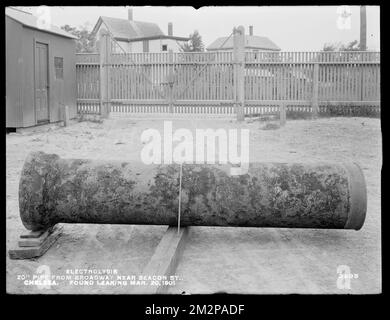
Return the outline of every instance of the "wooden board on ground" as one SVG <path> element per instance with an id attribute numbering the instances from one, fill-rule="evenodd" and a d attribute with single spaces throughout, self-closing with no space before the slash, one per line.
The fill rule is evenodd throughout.
<path id="1" fill-rule="evenodd" d="M 35 247 L 40 246 L 47 237 L 53 232 L 53 228 L 50 228 L 46 230 L 34 231 L 29 231 L 24 233 L 20 235 L 20 238 L 18 242 L 19 247 Z"/>
<path id="2" fill-rule="evenodd" d="M 21 239 L 25 239 L 38 238 L 44 233 L 48 231 L 46 230 L 31 231 L 25 230 L 20 236 Z"/>
<path id="3" fill-rule="evenodd" d="M 54 243 L 62 233 L 62 226 L 57 225 L 53 228 L 42 232 L 31 232 L 30 235 L 26 234 L 22 235 L 17 247 L 9 250 L 9 257 L 12 259 L 27 259 L 36 258 L 42 256 Z"/>
<path id="4" fill-rule="evenodd" d="M 169 226 L 167 230 L 156 249 L 152 257 L 147 265 L 142 272 L 142 276 L 167 276 L 174 275 L 179 259 L 184 247 L 188 233 L 188 228 L 186 227 L 180 228 L 180 232 L 176 227 Z M 134 287 L 133 294 L 159 294 L 164 293 L 168 290 L 169 286 L 157 286 L 149 285 L 147 286 L 140 286 Z"/>

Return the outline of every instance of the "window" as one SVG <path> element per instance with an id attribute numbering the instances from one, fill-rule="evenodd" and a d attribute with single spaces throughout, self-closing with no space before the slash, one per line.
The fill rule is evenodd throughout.
<path id="1" fill-rule="evenodd" d="M 63 79 L 63 58 L 61 57 L 54 57 L 55 76 L 56 79 Z"/>
<path id="2" fill-rule="evenodd" d="M 163 45 L 162 46 L 162 51 L 168 51 L 167 45 L 165 44 Z"/>

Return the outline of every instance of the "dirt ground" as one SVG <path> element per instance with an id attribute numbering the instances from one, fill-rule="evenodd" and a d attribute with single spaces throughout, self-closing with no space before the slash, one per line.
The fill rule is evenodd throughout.
<path id="1" fill-rule="evenodd" d="M 361 231 L 343 230 L 249 228 L 191 227 L 186 245 L 176 273 L 179 278 L 169 289 L 170 293 L 184 293 L 188 294 L 224 292 L 231 293 L 334 293 L 338 294 L 381 293 L 381 191 L 380 184 L 382 160 L 382 146 L 380 120 L 370 118 L 325 118 L 317 120 L 291 120 L 282 128 L 271 130 L 263 130 L 264 122 L 251 121 L 238 125 L 234 120 L 209 119 L 173 120 L 173 130 L 180 128 L 246 128 L 250 129 L 250 159 L 258 161 L 291 162 L 322 161 L 354 161 L 360 164 L 365 176 L 368 193 L 368 204 L 366 221 Z M 29 260 L 9 260 L 8 249 L 14 246 L 20 234 L 25 230 L 19 217 L 18 200 L 18 184 L 24 159 L 30 151 L 40 150 L 69 158 L 118 159 L 125 160 L 140 159 L 140 152 L 143 146 L 140 140 L 141 132 L 147 128 L 163 130 L 163 119 L 124 119 L 112 118 L 101 123 L 93 122 L 79 122 L 65 128 L 50 126 L 37 132 L 11 133 L 6 136 L 7 191 L 7 293 L 131 293 L 131 286 L 115 285 L 81 285 L 59 280 L 59 284 L 46 288 L 26 284 L 24 276 L 35 275 L 39 266 L 48 266 L 52 275 L 65 275 L 67 270 L 82 269 L 115 269 L 122 275 L 138 275 L 151 257 L 167 226 L 64 225 L 63 235 L 41 258 Z M 337 285 L 337 268 L 341 265 L 347 265 L 354 277 L 350 282 L 350 288 L 340 289 Z"/>

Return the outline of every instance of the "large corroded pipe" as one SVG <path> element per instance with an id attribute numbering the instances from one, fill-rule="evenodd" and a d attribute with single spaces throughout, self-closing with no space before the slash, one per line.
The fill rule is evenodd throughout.
<path id="1" fill-rule="evenodd" d="M 230 165 L 210 165 L 184 164 L 182 170 L 181 225 L 267 227 L 360 229 L 364 222 L 366 210 L 366 189 L 363 175 L 357 164 L 331 164 L 327 163 L 313 164 L 251 163 L 247 174 L 236 176 L 230 175 Z M 81 159 L 63 159 L 56 155 L 37 152 L 30 154 L 26 160 L 21 175 L 19 190 L 19 202 L 21 219 L 26 228 L 32 230 L 45 229 L 58 223 L 152 224 L 159 225 L 176 225 L 178 220 L 179 186 L 180 166 L 176 164 L 170 165 L 146 165 L 140 162 L 101 161 Z"/>

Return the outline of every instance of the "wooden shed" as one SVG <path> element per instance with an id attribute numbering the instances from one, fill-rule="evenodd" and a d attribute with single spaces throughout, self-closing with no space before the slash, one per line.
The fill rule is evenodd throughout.
<path id="1" fill-rule="evenodd" d="M 6 8 L 5 14 L 6 18 L 6 128 L 13 128 L 28 127 L 51 122 L 56 122 L 63 119 L 65 105 L 69 106 L 69 115 L 71 119 L 77 115 L 76 99 L 76 92 L 75 37 L 59 28 L 54 26 L 43 28 L 37 18 L 30 14 L 13 8 Z"/>

